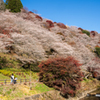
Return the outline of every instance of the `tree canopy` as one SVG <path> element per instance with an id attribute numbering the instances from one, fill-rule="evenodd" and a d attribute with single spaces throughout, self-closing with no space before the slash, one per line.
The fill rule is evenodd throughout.
<path id="1" fill-rule="evenodd" d="M 23 6 L 20 0 L 6 0 L 5 4 L 7 9 L 10 9 L 10 12 L 20 12 L 22 10 L 20 9 L 24 7 Z"/>

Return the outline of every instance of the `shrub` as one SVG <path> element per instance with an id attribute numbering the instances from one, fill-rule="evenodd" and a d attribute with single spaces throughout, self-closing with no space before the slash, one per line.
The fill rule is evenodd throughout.
<path id="1" fill-rule="evenodd" d="M 43 20 L 41 16 L 37 15 L 35 17 L 41 21 Z"/>
<path id="2" fill-rule="evenodd" d="M 61 32 L 56 33 L 63 36 L 65 35 Z"/>
<path id="3" fill-rule="evenodd" d="M 95 31 L 91 31 L 90 33 L 93 37 L 94 36 L 96 35 Z"/>
<path id="4" fill-rule="evenodd" d="M 90 36 L 90 32 L 86 30 L 82 30 L 82 33 L 84 33 L 88 35 L 89 36 Z"/>
<path id="5" fill-rule="evenodd" d="M 82 74 L 83 76 L 82 72 L 81 72 L 79 67 L 81 64 L 76 60 L 72 57 L 68 56 L 70 57 L 64 58 L 55 58 L 49 59 L 46 61 L 42 61 L 39 65 L 38 67 L 40 68 L 39 79 L 39 81 L 41 81 L 45 83 L 47 85 L 55 88 L 56 89 L 60 90 L 61 94 L 63 94 L 63 96 L 72 95 L 70 96 L 75 96 L 76 92 L 76 90 L 80 87 L 80 83 L 79 83 L 82 79 Z"/>
<path id="6" fill-rule="evenodd" d="M 78 30 L 84 31 L 83 30 L 83 29 L 79 27 Z"/>
<path id="7" fill-rule="evenodd" d="M 100 44 L 100 40 L 99 39 L 98 44 Z"/>
<path id="8" fill-rule="evenodd" d="M 94 51 L 100 59 L 100 47 L 98 46 L 96 46 L 95 49 L 95 51 Z"/>
<path id="9" fill-rule="evenodd" d="M 62 23 L 57 23 L 57 25 L 61 28 L 67 29 L 65 28 L 67 28 L 66 25 L 65 25 Z"/>
<path id="10" fill-rule="evenodd" d="M 100 70 L 100 68 L 90 67 L 88 67 L 87 70 L 88 72 L 92 73 L 92 77 L 95 78 L 99 76 L 100 75 L 98 71 L 96 70 Z"/>
<path id="11" fill-rule="evenodd" d="M 73 41 L 67 43 L 70 44 L 68 45 L 74 46 L 76 43 Z"/>
<path id="12" fill-rule="evenodd" d="M 0 74 L 1 73 L 6 76 L 11 77 L 11 76 L 13 72 L 12 71 L 4 70 L 0 70 Z M 17 77 L 15 74 L 14 77 Z"/>
<path id="13" fill-rule="evenodd" d="M 7 57 L 1 57 L 0 55 L 0 69 L 7 67 L 7 62 L 8 62 L 6 58 Z"/>
<path id="14" fill-rule="evenodd" d="M 10 31 L 9 30 L 5 30 L 5 28 L 4 27 L 0 27 L 0 33 L 5 34 L 9 34 Z"/>
<path id="15" fill-rule="evenodd" d="M 34 62 L 36 63 L 27 63 L 22 66 L 24 69 L 30 69 L 34 72 L 39 72 L 40 70 L 39 66 L 38 68 L 39 62 Z"/>
<path id="16" fill-rule="evenodd" d="M 46 20 L 46 24 L 47 22 L 49 26 L 48 25 L 49 28 L 54 27 L 54 23 L 52 21 L 48 20 Z"/>
<path id="17" fill-rule="evenodd" d="M 10 9 L 11 12 L 20 12 L 22 10 L 20 9 L 24 7 L 23 6 L 20 0 L 6 0 L 5 4 L 7 9 Z"/>
<path id="18" fill-rule="evenodd" d="M 0 33 L 1 33 L 8 36 L 9 38 L 10 36 L 9 32 L 11 32 L 9 30 L 5 30 L 5 28 L 0 26 Z M 2 38 L 4 36 L 0 36 Z"/>
<path id="19" fill-rule="evenodd" d="M 2 82 L 1 85 L 2 86 L 5 84 Z"/>

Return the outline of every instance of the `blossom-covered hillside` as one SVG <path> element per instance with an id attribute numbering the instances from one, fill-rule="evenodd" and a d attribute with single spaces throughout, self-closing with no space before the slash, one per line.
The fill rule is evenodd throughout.
<path id="1" fill-rule="evenodd" d="M 33 62 L 45 60 L 50 57 L 54 57 L 61 56 L 66 57 L 70 55 L 74 57 L 82 63 L 82 69 L 85 69 L 90 66 L 91 67 L 99 67 L 99 63 L 97 63 L 96 58 L 96 54 L 94 53 L 95 47 L 96 46 L 100 46 L 100 34 L 96 33 L 98 32 L 92 31 L 90 32 L 90 36 L 87 35 L 82 32 L 83 29 L 75 27 L 75 26 L 68 27 L 61 23 L 52 22 L 51 20 L 45 19 L 44 19 L 38 15 L 31 12 L 27 12 L 23 10 L 19 13 L 12 13 L 7 10 L 4 12 L 0 12 L 0 52 L 9 53 L 13 56 L 17 58 L 23 62 Z"/>

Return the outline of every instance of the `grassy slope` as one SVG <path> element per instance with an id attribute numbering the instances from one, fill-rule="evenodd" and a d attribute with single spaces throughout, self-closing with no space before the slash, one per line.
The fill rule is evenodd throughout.
<path id="1" fill-rule="evenodd" d="M 29 96 L 35 94 L 41 93 L 52 90 L 52 88 L 47 87 L 45 84 L 35 81 L 38 80 L 38 73 L 30 71 L 31 70 L 26 70 L 22 68 L 20 68 L 20 64 L 19 63 L 16 59 L 9 55 L 0 53 L 0 57 L 4 57 L 5 56 L 7 60 L 7 64 L 4 64 L 7 66 L 4 68 L 0 69 L 1 73 L 0 74 L 0 80 L 2 80 L 9 79 L 10 81 L 10 75 L 5 73 L 9 72 L 10 74 L 14 73 L 14 76 L 18 78 L 19 79 L 30 79 L 30 74 L 31 76 L 31 84 L 29 84 L 29 82 L 26 83 L 26 86 L 23 82 L 21 85 L 15 84 L 17 85 L 11 85 L 11 83 L 9 87 L 9 85 L 4 85 L 4 83 L 0 82 L 0 98 L 3 100 L 13 100 L 15 98 L 21 98 L 27 96 Z M 31 86 L 31 89 L 33 90 L 30 90 L 30 86 Z M 0 63 L 2 63 L 1 61 Z"/>
<path id="2" fill-rule="evenodd" d="M 9 77 L 8 76 L 4 76 L 4 75 L 0 73 L 0 80 L 2 80 L 9 79 Z M 0 82 L 1 82 L 2 81 L 0 81 Z"/>
<path id="3" fill-rule="evenodd" d="M 34 94 L 37 94 L 45 92 L 52 90 L 52 88 L 50 88 L 43 84 L 37 83 L 34 84 L 34 83 L 31 84 L 32 90 L 30 90 L 30 86 L 28 84 L 26 85 L 20 84 L 22 85 L 16 85 L 4 86 L 0 86 L 0 98 L 2 98 L 4 100 L 12 100 L 16 98 L 22 98 L 28 96 L 30 96 Z"/>

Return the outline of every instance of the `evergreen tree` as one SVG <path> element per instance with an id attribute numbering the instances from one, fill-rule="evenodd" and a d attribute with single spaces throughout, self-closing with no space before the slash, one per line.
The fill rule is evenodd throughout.
<path id="1" fill-rule="evenodd" d="M 5 11 L 5 5 L 3 1 L 4 0 L 0 0 L 0 11 Z"/>
<path id="2" fill-rule="evenodd" d="M 20 12 L 22 10 L 20 9 L 24 7 L 23 6 L 20 0 L 6 0 L 5 4 L 7 9 L 10 9 L 11 12 Z"/>
<path id="3" fill-rule="evenodd" d="M 8 4 L 9 0 L 6 0 L 5 5 L 6 9 L 8 9 Z"/>

